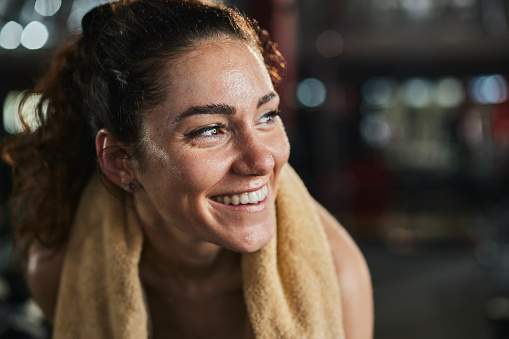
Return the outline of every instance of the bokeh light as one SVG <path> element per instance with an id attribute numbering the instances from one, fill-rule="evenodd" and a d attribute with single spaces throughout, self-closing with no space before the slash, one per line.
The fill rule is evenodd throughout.
<path id="1" fill-rule="evenodd" d="M 421 18 L 429 16 L 432 12 L 433 8 L 433 4 L 431 0 L 401 0 L 401 5 L 403 10 L 410 16 L 416 18 Z"/>
<path id="2" fill-rule="evenodd" d="M 459 106 L 463 102 L 465 98 L 465 92 L 462 83 L 458 79 L 450 77 L 446 77 L 439 80 L 435 87 L 435 100 L 438 106 L 446 108 L 451 108 Z"/>
<path id="3" fill-rule="evenodd" d="M 321 33 L 318 37 L 316 41 L 316 47 L 319 54 L 327 58 L 333 58 L 339 56 L 343 50 L 343 45 L 344 45 L 342 36 L 338 32 L 330 30 L 328 30 Z"/>
<path id="4" fill-rule="evenodd" d="M 315 78 L 308 78 L 303 80 L 298 84 L 297 89 L 297 99 L 302 105 L 310 108 L 314 108 L 319 106 L 323 104 L 326 98 L 327 92 L 326 86 L 319 80 Z"/>
<path id="5" fill-rule="evenodd" d="M 40 14 L 44 16 L 51 16 L 58 12 L 62 4 L 62 0 L 37 0 L 34 6 L 35 11 Z"/>
<path id="6" fill-rule="evenodd" d="M 428 80 L 421 78 L 411 78 L 405 82 L 402 86 L 400 90 L 400 95 L 403 102 L 408 106 L 414 108 L 424 108 L 430 105 L 432 97 L 432 89 L 431 84 Z"/>
<path id="7" fill-rule="evenodd" d="M 394 103 L 396 96 L 396 91 L 397 85 L 396 81 L 390 78 L 382 77 L 374 77 L 367 80 L 363 85 L 361 90 L 364 101 L 369 104 L 375 106 L 385 107 L 390 106 Z"/>
<path id="8" fill-rule="evenodd" d="M 494 75 L 486 75 L 474 78 L 469 85 L 469 89 L 471 98 L 476 102 L 483 104 L 496 104 L 504 102 L 508 99 L 508 86 L 507 82 L 503 76 L 499 74 Z"/>
<path id="9" fill-rule="evenodd" d="M 83 17 L 86 13 L 86 9 L 84 9 L 79 8 L 72 11 L 67 21 L 67 27 L 68 31 L 74 34 L 78 34 L 82 31 L 81 25 L 81 21 Z"/>
<path id="10" fill-rule="evenodd" d="M 21 38 L 21 44 L 26 48 L 32 50 L 39 49 L 43 47 L 48 40 L 49 34 L 48 30 L 44 24 L 37 21 L 33 21 L 27 25 L 23 31 Z"/>
<path id="11" fill-rule="evenodd" d="M 362 121 L 360 127 L 360 132 L 362 137 L 367 144 L 374 148 L 379 149 L 383 148 L 388 145 L 391 137 L 391 132 L 390 127 L 381 114 L 368 114 Z"/>
<path id="12" fill-rule="evenodd" d="M 11 22 L 6 23 L 0 32 L 0 47 L 7 49 L 14 49 L 19 46 L 21 42 L 21 38 L 23 31 L 23 27 L 18 23 L 14 21 L 9 21 Z"/>

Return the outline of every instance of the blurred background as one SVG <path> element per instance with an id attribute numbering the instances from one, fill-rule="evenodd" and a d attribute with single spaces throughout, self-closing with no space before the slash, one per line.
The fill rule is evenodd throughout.
<path id="1" fill-rule="evenodd" d="M 509 338 L 509 30 L 509 0 L 229 0 L 230 4 L 254 17 L 269 31 L 288 61 L 288 74 L 278 90 L 282 98 L 282 113 L 292 145 L 291 163 L 303 178 L 312 194 L 336 216 L 356 240 L 367 259 L 373 278 L 375 305 L 375 339 Z M 92 7 L 105 1 L 93 0 L 1 0 L 0 5 L 0 140 L 17 131 L 16 108 L 21 92 L 32 87 L 35 79 L 43 73 L 54 50 L 65 38 L 80 31 L 80 18 Z M 0 338 L 47 338 L 51 331 L 30 299 L 11 255 L 11 234 L 7 201 L 10 185 L 10 171 L 4 164 L 0 166 Z"/>

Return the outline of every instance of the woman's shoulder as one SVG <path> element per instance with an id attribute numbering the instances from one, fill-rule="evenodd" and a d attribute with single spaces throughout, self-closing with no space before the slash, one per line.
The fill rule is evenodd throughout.
<path id="1" fill-rule="evenodd" d="M 30 245 L 26 271 L 26 278 L 27 284 L 32 296 L 39 306 L 44 314 L 45 318 L 52 324 L 57 299 L 59 284 L 65 256 L 65 248 L 56 250 L 48 248 L 36 241 Z"/>
<path id="2" fill-rule="evenodd" d="M 343 316 L 346 338 L 352 338 L 367 339 L 373 337 L 373 324 L 374 320 L 373 309 L 373 300 L 371 280 L 369 270 L 363 255 L 354 241 L 348 233 L 330 213 L 322 206 L 316 202 L 316 209 L 324 227 L 331 250 L 333 260 L 340 289 L 343 309 Z"/>

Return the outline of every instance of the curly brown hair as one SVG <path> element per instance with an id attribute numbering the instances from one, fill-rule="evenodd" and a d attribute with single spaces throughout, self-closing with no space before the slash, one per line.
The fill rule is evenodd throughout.
<path id="1" fill-rule="evenodd" d="M 38 82 L 34 89 L 26 93 L 20 109 L 33 94 L 41 94 L 35 114 L 39 124 L 37 130 L 31 130 L 26 122 L 24 131 L 7 139 L 2 150 L 2 158 L 12 167 L 13 177 L 12 207 L 17 246 L 22 258 L 27 259 L 28 246 L 34 239 L 48 247 L 58 249 L 66 242 L 81 193 L 92 174 L 98 170 L 94 138 L 101 128 L 107 128 L 119 141 L 132 146 L 133 154 L 128 154 L 143 163 L 143 145 L 141 141 L 141 116 L 145 110 L 161 102 L 165 89 L 158 77 L 164 63 L 175 59 L 204 39 L 219 36 L 227 36 L 257 47 L 262 55 L 272 80 L 276 84 L 282 79 L 286 66 L 283 58 L 265 30 L 236 10 L 220 5 L 207 5 L 198 1 L 172 0 L 125 0 L 99 6 L 85 15 L 82 21 L 82 33 L 69 39 L 57 52 L 46 75 Z"/>

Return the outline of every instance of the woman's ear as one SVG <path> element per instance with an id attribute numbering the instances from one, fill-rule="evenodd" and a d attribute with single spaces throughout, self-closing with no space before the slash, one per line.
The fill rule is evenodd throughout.
<path id="1" fill-rule="evenodd" d="M 100 167 L 108 179 L 121 188 L 132 191 L 139 186 L 136 177 L 133 165 L 129 155 L 127 146 L 118 141 L 109 130 L 103 128 L 96 134 L 96 151 Z"/>

